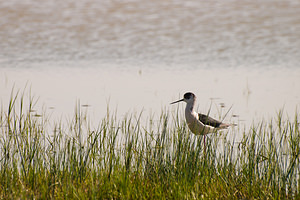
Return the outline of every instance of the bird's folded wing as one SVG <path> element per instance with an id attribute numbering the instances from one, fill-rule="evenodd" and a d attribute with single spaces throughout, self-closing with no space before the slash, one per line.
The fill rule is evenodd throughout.
<path id="1" fill-rule="evenodd" d="M 199 120 L 205 125 L 213 126 L 213 127 L 217 128 L 223 123 L 210 117 L 206 115 L 202 114 L 199 113 L 198 116 L 199 116 Z"/>

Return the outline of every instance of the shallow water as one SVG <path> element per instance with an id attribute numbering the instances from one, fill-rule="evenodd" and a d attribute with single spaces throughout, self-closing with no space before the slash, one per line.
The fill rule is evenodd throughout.
<path id="1" fill-rule="evenodd" d="M 50 66 L 48 70 L 8 69 L 1 77 L 1 98 L 4 105 L 8 105 L 8 101 L 12 87 L 22 90 L 27 83 L 27 91 L 31 90 L 31 94 L 39 99 L 40 104 L 46 106 L 46 111 L 53 113 L 57 117 L 62 115 L 73 116 L 77 99 L 83 105 L 88 105 L 89 113 L 94 120 L 102 119 L 106 114 L 108 104 L 112 112 L 117 111 L 117 116 L 121 117 L 128 113 L 144 112 L 147 116 L 151 113 L 159 115 L 163 109 L 174 111 L 178 107 L 168 103 L 181 98 L 185 91 L 193 91 L 197 96 L 198 112 L 207 113 L 210 109 L 210 114 L 215 117 L 223 117 L 228 109 L 232 106 L 231 110 L 224 120 L 249 125 L 253 122 L 258 122 L 263 118 L 268 119 L 275 116 L 279 109 L 284 109 L 284 115 L 289 114 L 292 118 L 300 104 L 299 85 L 300 69 L 279 69 L 266 71 L 239 69 L 227 70 L 223 68 L 219 69 L 207 69 L 187 70 L 161 71 L 157 74 L 156 70 L 133 70 L 124 72 L 116 70 L 101 70 L 94 68 L 83 69 L 59 68 L 54 69 Z M 232 115 L 238 115 L 238 118 L 233 118 Z M 184 102 L 179 107 L 184 108 Z"/>
<path id="2" fill-rule="evenodd" d="M 171 107 L 169 103 L 179 98 L 187 91 L 193 91 L 198 97 L 198 110 L 205 113 L 209 110 L 212 102 L 211 112 L 212 116 L 222 115 L 233 105 L 225 120 L 248 125 L 263 118 L 274 117 L 279 109 L 283 108 L 292 117 L 300 103 L 299 97 L 300 85 L 300 14 L 299 16 L 300 4 L 299 0 L 281 1 L 239 1 L 235 0 L 217 1 L 144 1 L 107 1 L 85 0 L 77 2 L 71 1 L 46 0 L 42 2 L 35 0 L 13 0 L 0 2 L 0 93 L 2 105 L 6 106 L 12 87 L 22 90 L 27 85 L 35 96 L 40 97 L 39 102 L 52 112 L 54 116 L 72 115 L 77 98 L 83 104 L 89 104 L 88 109 L 94 119 L 102 118 L 105 114 L 108 105 L 121 116 L 128 112 L 146 112 L 160 113 L 162 109 L 176 109 L 176 106 Z M 231 117 L 238 114 L 238 118 Z M 220 109 L 224 102 L 225 107 Z"/>

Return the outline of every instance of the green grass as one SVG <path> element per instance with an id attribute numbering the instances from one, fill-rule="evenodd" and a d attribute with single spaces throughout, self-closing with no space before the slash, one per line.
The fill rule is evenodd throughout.
<path id="1" fill-rule="evenodd" d="M 288 118 L 284 119 L 282 112 L 268 122 L 263 122 L 253 125 L 250 130 L 242 130 L 238 127 L 232 131 L 243 136 L 240 141 L 227 137 L 227 132 L 209 135 L 206 140 L 206 149 L 204 153 L 202 136 L 195 136 L 190 133 L 181 115 L 163 111 L 158 119 L 151 117 L 146 120 L 141 120 L 143 113 L 128 115 L 121 119 L 116 119 L 115 115 L 108 112 L 106 117 L 94 129 L 88 118 L 88 114 L 81 111 L 79 103 L 76 107 L 74 116 L 69 122 L 53 121 L 46 112 L 37 116 L 34 111 L 36 100 L 30 96 L 27 102 L 23 94 L 16 94 L 12 93 L 8 107 L 2 105 L 0 116 L 0 199 L 137 199 L 300 199 L 300 187 L 299 166 L 300 141 L 298 111 L 293 119 Z"/>

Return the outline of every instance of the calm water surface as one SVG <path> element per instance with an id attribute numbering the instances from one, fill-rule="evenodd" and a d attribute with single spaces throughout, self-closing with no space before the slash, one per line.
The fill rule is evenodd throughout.
<path id="1" fill-rule="evenodd" d="M 279 109 L 284 108 L 284 112 L 292 116 L 300 102 L 299 96 L 300 92 L 300 0 L 255 1 L 240 0 L 210 1 L 177 0 L 169 1 L 153 0 L 107 1 L 85 0 L 81 1 L 35 0 L 11 0 L 0 2 L 0 92 L 1 104 L 6 107 L 12 87 L 16 89 L 31 88 L 31 93 L 40 98 L 39 102 L 52 112 L 54 116 L 72 115 L 76 100 L 80 99 L 81 103 L 91 105 L 87 108 L 95 119 L 104 117 L 108 103 L 112 110 L 118 110 L 118 116 L 133 112 L 160 113 L 162 109 L 176 109 L 176 105 L 170 108 L 169 103 L 179 98 L 187 91 L 193 91 L 198 97 L 198 111 L 207 112 L 212 102 L 211 114 L 217 117 L 221 111 L 221 105 L 225 104 L 221 116 L 233 104 L 230 113 L 225 120 L 242 123 L 248 125 L 263 118 L 274 117 Z M 238 114 L 238 118 L 231 117 Z"/>

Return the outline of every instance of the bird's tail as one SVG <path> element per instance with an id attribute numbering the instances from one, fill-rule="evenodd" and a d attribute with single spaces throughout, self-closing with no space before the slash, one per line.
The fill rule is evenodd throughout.
<path id="1" fill-rule="evenodd" d="M 225 129 L 232 126 L 236 126 L 236 124 L 229 124 L 224 123 L 220 124 L 221 125 L 217 128 L 220 129 Z"/>

